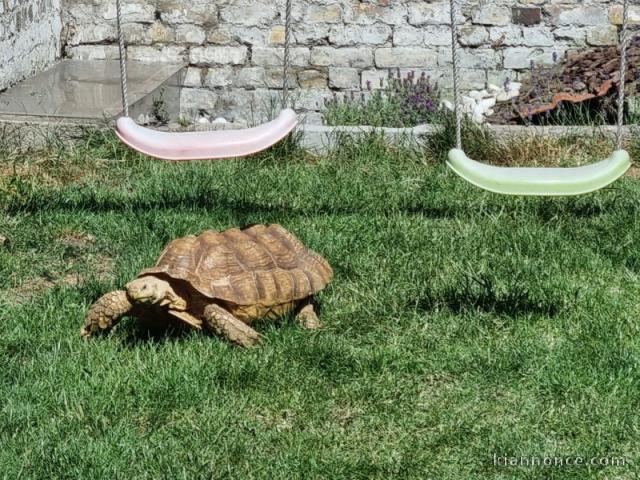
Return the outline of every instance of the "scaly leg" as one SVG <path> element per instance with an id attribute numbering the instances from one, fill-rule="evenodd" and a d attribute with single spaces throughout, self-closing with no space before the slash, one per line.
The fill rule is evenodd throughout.
<path id="1" fill-rule="evenodd" d="M 309 329 L 319 329 L 323 327 L 315 311 L 313 303 L 309 301 L 309 302 L 303 305 L 298 311 L 296 318 L 297 323 L 304 328 Z"/>
<path id="2" fill-rule="evenodd" d="M 262 337 L 259 333 L 235 317 L 229 312 L 217 304 L 213 304 L 206 307 L 204 311 L 204 319 L 207 326 L 217 334 L 225 337 L 230 341 L 242 347 L 250 347 L 259 343 Z"/>
<path id="3" fill-rule="evenodd" d="M 105 332 L 113 328 L 118 321 L 124 316 L 132 313 L 134 307 L 128 299 L 126 292 L 122 291 L 114 291 L 103 296 L 94 303 L 87 315 L 85 320 L 85 324 L 81 331 L 82 338 L 88 338 L 99 332 Z"/>

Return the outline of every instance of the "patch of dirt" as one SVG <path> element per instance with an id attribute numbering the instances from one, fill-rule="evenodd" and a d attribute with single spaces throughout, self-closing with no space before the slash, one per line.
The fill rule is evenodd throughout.
<path id="1" fill-rule="evenodd" d="M 6 296 L 11 303 L 18 304 L 24 304 L 35 296 L 45 293 L 46 291 L 58 286 L 77 287 L 83 285 L 88 278 L 95 278 L 101 281 L 106 281 L 113 278 L 115 270 L 115 264 L 114 260 L 105 256 L 100 255 L 90 257 L 84 260 L 86 264 L 83 270 L 84 273 L 76 272 L 72 273 L 58 272 L 55 271 L 46 276 L 40 276 L 27 279 L 22 282 L 17 286 L 6 290 Z M 80 258 L 71 263 L 70 266 L 76 265 L 80 262 Z"/>
<path id="2" fill-rule="evenodd" d="M 88 246 L 94 244 L 96 240 L 94 236 L 85 233 L 71 228 L 65 228 L 60 233 L 58 237 L 59 242 L 67 246 L 78 248 L 83 248 Z"/>
<path id="3" fill-rule="evenodd" d="M 43 158 L 35 160 L 23 161 L 0 162 L 0 180 L 15 178 L 22 180 L 29 181 L 46 186 L 60 186 L 71 183 L 81 183 L 97 179 L 96 165 L 89 163 L 81 164 L 69 162 L 64 162 L 53 159 Z"/>
<path id="4" fill-rule="evenodd" d="M 296 413 L 289 410 L 285 410 L 281 412 L 266 411 L 259 413 L 253 413 L 251 416 L 267 428 L 272 428 L 279 432 L 292 430 L 295 423 Z"/>
<path id="5" fill-rule="evenodd" d="M 640 178 L 640 167 L 635 166 L 631 166 L 627 173 L 627 175 L 633 178 Z"/>
<path id="6" fill-rule="evenodd" d="M 334 407 L 331 411 L 330 416 L 332 420 L 333 420 L 341 426 L 345 427 L 352 423 L 362 412 L 358 410 L 355 410 L 349 407 Z"/>

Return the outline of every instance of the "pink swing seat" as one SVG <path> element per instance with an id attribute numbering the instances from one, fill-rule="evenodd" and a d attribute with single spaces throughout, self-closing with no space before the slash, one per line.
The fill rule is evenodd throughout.
<path id="1" fill-rule="evenodd" d="M 162 132 L 143 127 L 137 124 L 130 117 L 122 117 L 117 120 L 116 133 L 123 143 L 135 150 L 152 157 L 164 160 L 179 161 L 233 158 L 247 156 L 265 150 L 285 138 L 297 126 L 297 115 L 292 109 L 284 109 L 275 120 L 249 129 L 208 131 L 204 132 Z"/>

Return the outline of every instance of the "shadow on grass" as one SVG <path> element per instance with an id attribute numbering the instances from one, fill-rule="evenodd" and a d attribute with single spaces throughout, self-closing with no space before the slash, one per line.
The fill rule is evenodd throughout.
<path id="1" fill-rule="evenodd" d="M 539 295 L 532 292 L 525 286 L 520 284 L 512 284 L 507 288 L 498 288 L 490 277 L 485 275 L 477 276 L 466 276 L 457 284 L 448 286 L 441 292 L 429 292 L 411 303 L 420 312 L 430 312 L 439 307 L 444 307 L 456 314 L 477 311 L 512 317 L 524 314 L 531 314 L 542 315 L 552 318 L 559 314 L 565 307 L 565 303 L 562 299 L 546 294 Z"/>
<path id="2" fill-rule="evenodd" d="M 196 190 L 180 196 L 160 197 L 158 192 L 150 198 L 145 198 L 110 195 L 97 195 L 92 191 L 31 191 L 21 196 L 8 199 L 3 210 L 10 215 L 21 213 L 37 213 L 43 211 L 76 212 L 83 211 L 96 213 L 117 212 L 145 213 L 152 209 L 223 211 L 236 214 L 261 214 L 268 217 L 323 215 L 331 214 L 344 215 L 391 212 L 425 216 L 429 218 L 440 219 L 467 217 L 478 212 L 485 216 L 527 212 L 543 222 L 547 222 L 559 216 L 570 216 L 580 218 L 591 218 L 623 209 L 638 209 L 638 202 L 625 187 L 615 186 L 601 192 L 570 198 L 537 198 L 507 197 L 483 192 L 474 188 L 472 192 L 450 202 L 427 205 L 421 202 L 447 193 L 435 191 L 423 192 L 423 199 L 416 195 L 381 205 L 369 204 L 332 204 L 315 201 L 305 205 L 293 206 L 281 204 L 263 204 L 259 202 L 229 197 L 219 190 Z"/>

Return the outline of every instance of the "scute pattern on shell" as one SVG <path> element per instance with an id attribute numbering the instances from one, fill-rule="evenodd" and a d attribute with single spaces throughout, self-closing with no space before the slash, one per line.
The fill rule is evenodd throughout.
<path id="1" fill-rule="evenodd" d="M 328 284 L 334 273 L 325 258 L 308 249 L 292 234 L 279 225 L 269 225 L 254 225 L 241 230 L 236 228 L 220 232 L 208 231 L 198 236 L 190 236 L 172 241 L 161 254 L 155 267 L 141 271 L 140 276 L 163 274 L 175 279 L 184 280 L 204 296 L 229 302 L 239 305 L 277 305 L 309 297 L 321 290 Z"/>

